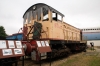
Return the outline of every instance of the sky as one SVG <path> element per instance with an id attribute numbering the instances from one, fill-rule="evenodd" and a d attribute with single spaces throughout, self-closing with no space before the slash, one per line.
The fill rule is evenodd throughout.
<path id="1" fill-rule="evenodd" d="M 59 11 L 66 16 L 64 18 L 64 22 L 65 22 L 76 27 L 81 29 L 83 28 L 100 27 L 100 0 L 0 0 L 0 26 L 4 26 L 6 32 L 9 36 L 10 35 L 14 33 L 17 33 L 22 26 L 23 28 L 23 15 L 28 8 L 33 5 L 37 3 L 44 3 L 54 8 Z"/>

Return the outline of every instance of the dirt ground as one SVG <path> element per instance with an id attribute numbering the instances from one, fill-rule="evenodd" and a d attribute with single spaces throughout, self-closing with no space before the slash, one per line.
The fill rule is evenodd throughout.
<path id="1" fill-rule="evenodd" d="M 100 56 L 100 49 L 96 48 L 95 49 L 94 51 L 88 50 L 86 51 L 88 52 L 83 52 L 79 53 L 69 56 L 62 58 L 61 58 L 54 60 L 51 61 L 51 66 L 61 66 L 61 64 L 65 63 L 68 59 L 73 58 L 75 58 L 81 56 L 88 55 L 86 56 L 91 55 L 97 55 L 97 53 L 99 58 Z M 24 66 L 40 66 L 40 65 L 29 59 L 27 59 L 26 61 L 25 59 Z M 42 62 L 41 66 L 50 66 L 50 62 L 47 62 L 46 60 Z M 18 63 L 18 66 L 22 66 L 22 62 L 20 60 Z"/>
<path id="2" fill-rule="evenodd" d="M 61 58 L 58 59 L 58 58 L 52 60 L 51 58 L 51 66 L 57 66 L 62 63 L 66 61 L 67 61 L 68 55 L 67 57 Z M 26 59 L 24 62 L 24 66 L 40 66 L 40 64 L 35 62 L 36 61 L 32 61 L 31 59 Z M 42 66 L 50 66 L 50 60 L 42 60 L 41 65 Z M 22 61 L 19 61 L 18 64 L 18 66 L 22 66 Z"/>

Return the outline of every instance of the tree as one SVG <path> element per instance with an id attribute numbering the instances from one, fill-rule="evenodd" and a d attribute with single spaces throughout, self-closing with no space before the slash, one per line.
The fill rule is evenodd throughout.
<path id="1" fill-rule="evenodd" d="M 5 39 L 6 39 L 6 37 L 7 35 L 3 26 L 0 26 L 0 40 Z"/>

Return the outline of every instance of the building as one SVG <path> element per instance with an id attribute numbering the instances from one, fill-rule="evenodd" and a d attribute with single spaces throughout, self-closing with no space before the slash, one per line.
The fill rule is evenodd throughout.
<path id="1" fill-rule="evenodd" d="M 83 36 L 82 40 L 87 40 L 87 45 L 90 45 L 90 42 L 93 42 L 94 44 L 94 46 L 100 46 L 100 28 L 84 28 L 86 29 L 82 29 L 82 36 Z"/>
<path id="2" fill-rule="evenodd" d="M 85 28 L 87 29 L 82 29 L 83 40 L 100 40 L 100 28 Z"/>
<path id="3" fill-rule="evenodd" d="M 6 39 L 11 40 L 16 40 L 14 39 L 21 40 L 23 39 L 23 34 L 21 33 L 16 33 L 14 34 L 13 34 L 9 36 L 6 37 Z"/>

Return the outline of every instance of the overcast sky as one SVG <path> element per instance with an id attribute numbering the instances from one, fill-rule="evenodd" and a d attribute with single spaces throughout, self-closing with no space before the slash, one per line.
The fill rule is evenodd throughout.
<path id="1" fill-rule="evenodd" d="M 64 20 L 66 22 L 78 28 L 83 28 L 96 27 L 100 27 L 100 0 L 0 0 L 0 26 L 4 26 L 5 29 L 7 34 L 10 34 L 17 33 L 20 27 L 21 28 L 23 25 L 23 19 L 22 17 L 26 10 L 31 6 L 37 3 L 44 3 L 54 8 L 59 11 L 65 15 Z"/>

